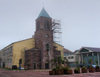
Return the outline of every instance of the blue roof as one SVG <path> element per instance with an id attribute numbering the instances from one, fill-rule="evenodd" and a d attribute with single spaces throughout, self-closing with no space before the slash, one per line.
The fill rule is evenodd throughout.
<path id="1" fill-rule="evenodd" d="M 88 47 L 82 47 L 89 50 L 90 50 L 94 52 L 100 52 L 100 48 Z"/>
<path id="2" fill-rule="evenodd" d="M 51 18 L 44 8 L 43 8 L 40 13 L 38 17 L 38 18 L 42 16 L 43 17 Z"/>

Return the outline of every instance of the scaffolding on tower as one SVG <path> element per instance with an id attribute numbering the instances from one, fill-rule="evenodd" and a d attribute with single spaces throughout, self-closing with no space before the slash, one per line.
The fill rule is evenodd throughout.
<path id="1" fill-rule="evenodd" d="M 55 42 L 62 45 L 62 37 L 61 24 L 60 20 L 57 20 L 53 19 L 52 24 L 53 36 L 53 38 L 54 42 Z"/>

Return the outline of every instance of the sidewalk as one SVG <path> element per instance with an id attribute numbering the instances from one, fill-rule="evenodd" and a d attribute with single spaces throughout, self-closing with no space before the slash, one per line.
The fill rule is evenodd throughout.
<path id="1" fill-rule="evenodd" d="M 20 71 L 16 70 L 18 71 L 13 71 L 9 70 L 11 71 L 7 70 L 4 70 L 0 69 L 0 77 L 100 77 L 100 72 L 90 73 L 86 73 L 82 74 L 84 73 L 79 74 L 65 75 L 49 75 L 49 71 L 48 73 L 49 70 L 25 70 L 27 71 L 23 70 Z"/>

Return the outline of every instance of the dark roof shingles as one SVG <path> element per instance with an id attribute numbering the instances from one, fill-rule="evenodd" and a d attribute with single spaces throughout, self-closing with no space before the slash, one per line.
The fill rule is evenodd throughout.
<path id="1" fill-rule="evenodd" d="M 88 47 L 82 47 L 90 50 L 92 50 L 94 52 L 100 52 L 100 48 Z"/>

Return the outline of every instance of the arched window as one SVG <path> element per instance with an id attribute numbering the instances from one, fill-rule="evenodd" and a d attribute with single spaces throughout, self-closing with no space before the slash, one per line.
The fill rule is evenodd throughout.
<path id="1" fill-rule="evenodd" d="M 46 30 L 50 30 L 50 26 L 49 21 L 45 21 L 45 28 Z"/>
<path id="2" fill-rule="evenodd" d="M 49 51 L 50 49 L 50 48 L 49 44 L 46 44 L 46 51 Z"/>
<path id="3" fill-rule="evenodd" d="M 22 59 L 19 59 L 19 64 L 22 64 Z"/>

